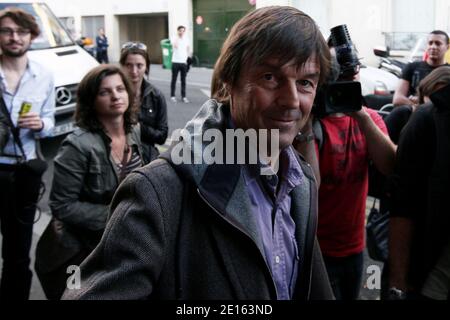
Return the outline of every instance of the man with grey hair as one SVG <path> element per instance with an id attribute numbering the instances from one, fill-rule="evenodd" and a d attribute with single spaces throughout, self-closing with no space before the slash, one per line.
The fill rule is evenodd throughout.
<path id="1" fill-rule="evenodd" d="M 289 300 L 334 299 L 316 238 L 317 210 L 317 187 L 312 170 L 292 147 L 292 143 L 309 116 L 317 88 L 326 77 L 330 56 L 326 43 L 312 18 L 295 8 L 278 6 L 257 9 L 248 14 L 235 24 L 225 41 L 214 71 L 214 99 L 207 101 L 184 129 L 183 139 L 175 142 L 171 149 L 149 165 L 136 171 L 127 178 L 116 193 L 111 206 L 112 214 L 100 244 L 81 266 L 81 289 L 66 289 L 64 299 L 269 299 Z M 175 161 L 174 150 L 180 147 L 194 157 L 209 150 L 209 133 L 221 133 L 224 141 L 223 157 L 235 151 L 254 149 L 256 145 L 272 144 L 273 140 L 248 141 L 235 145 L 230 143 L 226 130 L 233 130 L 237 135 L 251 131 L 270 131 L 279 146 L 268 158 L 259 157 L 257 162 L 224 162 L 219 156 L 214 163 Z M 279 157 L 279 170 L 270 170 L 273 159 Z M 199 148 L 194 147 L 198 138 L 203 139 Z"/>

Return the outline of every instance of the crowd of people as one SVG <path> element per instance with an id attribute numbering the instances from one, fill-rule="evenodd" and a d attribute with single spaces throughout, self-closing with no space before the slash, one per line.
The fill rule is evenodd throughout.
<path id="1" fill-rule="evenodd" d="M 157 146 L 165 143 L 168 134 L 167 109 L 164 94 L 148 81 L 151 60 L 145 43 L 127 42 L 122 45 L 119 66 L 108 64 L 108 57 L 101 53 L 102 64 L 88 72 L 78 86 L 75 120 L 77 129 L 65 137 L 54 160 L 54 176 L 49 198 L 52 218 L 37 244 L 35 269 L 47 299 L 190 299 L 354 300 L 359 298 L 364 266 L 366 203 L 370 181 L 368 168 L 373 165 L 389 182 L 383 192 L 383 209 L 389 212 L 389 257 L 384 270 L 383 299 L 450 299 L 450 218 L 444 206 L 450 195 L 450 67 L 443 62 L 449 43 L 448 35 L 439 29 L 430 33 L 425 61 L 407 64 L 393 99 L 394 110 L 384 118 L 376 111 L 363 106 L 358 111 L 318 114 L 316 94 L 323 85 L 359 80 L 359 63 L 350 74 L 342 69 L 333 39 L 325 40 L 314 20 L 294 7 L 278 6 L 257 9 L 244 16 L 230 29 L 214 68 L 211 95 L 165 153 L 160 154 Z M 2 93 L 0 119 L 0 199 L 3 265 L 0 288 L 0 299 L 28 299 L 32 277 L 29 258 L 33 226 L 43 170 L 35 147 L 37 138 L 49 136 L 54 124 L 55 101 L 52 75 L 26 56 L 28 48 L 41 31 L 32 16 L 15 7 L 0 11 L 0 85 Z M 187 58 L 191 54 L 183 25 L 178 27 L 174 50 L 170 99 L 176 103 L 175 82 L 181 72 L 181 100 L 186 103 Z M 67 287 L 68 267 L 80 265 L 81 287 Z M 215 136 L 215 161 L 188 161 L 211 151 L 211 136 Z M 238 159 L 240 149 L 249 152 L 257 150 L 257 161 Z M 109 45 L 102 29 L 97 40 L 106 49 Z M 251 131 L 272 133 L 252 139 Z M 234 144 L 241 132 L 245 138 Z M 267 153 L 268 146 L 277 145 Z"/>

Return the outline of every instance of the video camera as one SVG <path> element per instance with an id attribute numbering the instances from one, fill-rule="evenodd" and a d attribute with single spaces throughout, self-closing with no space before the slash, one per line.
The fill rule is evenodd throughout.
<path id="1" fill-rule="evenodd" d="M 340 25 L 331 29 L 331 34 L 327 44 L 331 47 L 334 48 L 336 55 L 332 55 L 332 62 L 330 75 L 327 82 L 320 88 L 318 89 L 313 110 L 314 114 L 319 117 L 323 117 L 330 114 L 339 113 L 344 113 L 357 111 L 362 108 L 362 101 L 361 86 L 360 82 L 352 81 L 353 78 L 359 71 L 360 62 L 357 56 L 357 52 L 352 42 L 346 25 Z"/>

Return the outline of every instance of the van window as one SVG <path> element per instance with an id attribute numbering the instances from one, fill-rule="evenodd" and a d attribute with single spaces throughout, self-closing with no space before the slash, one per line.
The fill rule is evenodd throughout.
<path id="1" fill-rule="evenodd" d="M 18 7 L 31 14 L 35 17 L 41 31 L 40 36 L 33 41 L 30 50 L 42 49 L 46 49 L 66 46 L 73 45 L 74 43 L 58 19 L 55 17 L 46 4 L 42 3 L 0 3 L 0 10 L 9 7 Z"/>

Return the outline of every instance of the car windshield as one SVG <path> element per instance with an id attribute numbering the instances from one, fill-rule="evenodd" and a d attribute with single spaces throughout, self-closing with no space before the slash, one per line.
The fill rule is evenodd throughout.
<path id="1" fill-rule="evenodd" d="M 74 43 L 58 19 L 55 17 L 46 4 L 40 3 L 0 3 L 0 10 L 9 7 L 16 7 L 20 8 L 34 16 L 42 33 L 32 43 L 31 50 L 52 48 L 64 46 L 73 45 Z"/>

